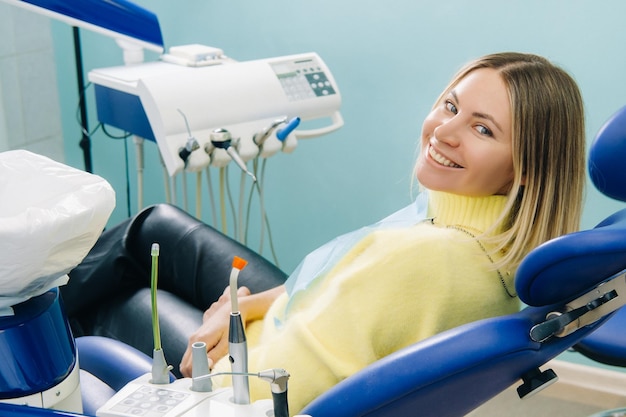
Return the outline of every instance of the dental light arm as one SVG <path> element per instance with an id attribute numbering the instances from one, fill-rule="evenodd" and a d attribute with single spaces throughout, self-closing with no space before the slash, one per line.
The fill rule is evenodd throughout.
<path id="1" fill-rule="evenodd" d="M 70 25 L 90 30 L 118 40 L 122 40 L 156 52 L 163 52 L 163 40 L 158 20 L 155 14 L 126 0 L 67 0 L 63 1 L 53 0 L 2 0 L 10 4 L 66 23 Z"/>

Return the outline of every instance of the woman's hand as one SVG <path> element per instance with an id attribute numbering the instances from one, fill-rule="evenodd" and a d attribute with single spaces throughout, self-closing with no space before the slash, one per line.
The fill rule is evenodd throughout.
<path id="1" fill-rule="evenodd" d="M 180 366 L 180 370 L 183 376 L 191 377 L 192 365 L 192 345 L 197 342 L 202 342 L 206 343 L 207 354 L 210 368 L 218 360 L 228 353 L 228 331 L 231 309 L 230 287 L 227 287 L 224 292 L 217 301 L 212 304 L 203 314 L 203 324 L 190 336 L 187 348 L 183 356 Z M 246 287 L 240 287 L 237 292 L 238 298 L 249 296 L 251 291 Z M 242 319 L 245 324 L 245 318 L 242 312 Z"/>
<path id="2" fill-rule="evenodd" d="M 210 368 L 220 359 L 228 354 L 228 332 L 231 310 L 230 288 L 228 286 L 220 298 L 207 309 L 203 315 L 203 324 L 190 336 L 187 348 L 184 354 L 179 368 L 183 376 L 190 377 L 192 372 L 192 345 L 197 342 L 206 342 L 207 353 Z M 240 287 L 237 292 L 241 317 L 244 325 L 249 321 L 263 318 L 265 314 L 275 299 L 284 292 L 284 285 L 260 293 L 252 295 L 247 287 Z"/>

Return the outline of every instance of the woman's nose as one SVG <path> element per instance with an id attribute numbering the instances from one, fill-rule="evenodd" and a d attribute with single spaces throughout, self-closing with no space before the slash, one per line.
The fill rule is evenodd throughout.
<path id="1" fill-rule="evenodd" d="M 459 128 L 458 124 L 454 118 L 446 118 L 441 120 L 439 125 L 434 129 L 434 134 L 437 140 L 441 142 L 445 143 L 450 146 L 457 147 L 460 143 Z"/>

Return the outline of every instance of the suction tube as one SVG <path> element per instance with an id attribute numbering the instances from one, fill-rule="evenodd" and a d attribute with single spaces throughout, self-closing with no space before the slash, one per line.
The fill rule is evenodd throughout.
<path id="1" fill-rule="evenodd" d="M 158 260 L 160 249 L 159 243 L 153 243 L 151 249 L 151 255 L 152 259 L 151 268 L 151 296 L 152 318 L 153 334 L 154 344 L 153 353 L 152 376 L 151 383 L 156 384 L 167 384 L 170 382 L 169 373 L 170 368 L 165 360 L 164 353 L 162 349 L 158 314 L 157 303 L 158 266 Z"/>

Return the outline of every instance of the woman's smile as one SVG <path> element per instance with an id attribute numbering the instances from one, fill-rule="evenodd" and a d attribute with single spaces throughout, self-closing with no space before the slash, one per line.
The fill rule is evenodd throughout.
<path id="1" fill-rule="evenodd" d="M 431 159 L 437 163 L 446 167 L 457 168 L 463 168 L 462 166 L 447 158 L 443 155 L 437 152 L 432 145 L 428 145 L 428 154 L 430 155 Z"/>

